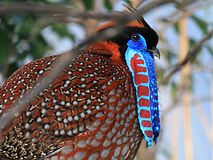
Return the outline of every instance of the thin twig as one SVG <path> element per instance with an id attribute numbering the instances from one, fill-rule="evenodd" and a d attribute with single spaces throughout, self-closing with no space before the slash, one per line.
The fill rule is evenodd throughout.
<path id="1" fill-rule="evenodd" d="M 212 5 L 213 3 L 213 2 L 204 2 L 198 1 L 198 3 L 194 3 L 196 4 L 190 7 L 186 8 L 185 7 L 185 12 L 182 12 L 182 10 L 176 10 L 172 13 L 166 17 L 160 20 L 168 24 L 169 25 L 174 25 L 179 20 L 183 17 L 186 16 L 190 17 L 192 15 L 197 11 L 205 8 Z M 164 30 L 166 30 L 165 27 Z"/>
<path id="2" fill-rule="evenodd" d="M 175 65 L 174 66 L 168 73 L 165 77 L 163 81 L 164 84 L 168 83 L 172 76 L 181 70 L 182 70 L 183 67 L 187 64 L 193 62 L 194 58 L 195 60 L 196 58 L 200 52 L 200 50 L 206 41 L 207 42 L 213 35 L 213 29 L 208 33 L 198 42 L 196 44 L 187 54 L 185 58 L 179 63 L 178 63 Z"/>

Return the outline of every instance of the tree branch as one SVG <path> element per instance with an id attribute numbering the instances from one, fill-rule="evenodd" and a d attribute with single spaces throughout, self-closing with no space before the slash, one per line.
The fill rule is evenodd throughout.
<path id="1" fill-rule="evenodd" d="M 165 77 L 163 81 L 164 84 L 167 84 L 173 75 L 180 71 L 186 64 L 193 62 L 193 60 L 197 57 L 200 52 L 199 52 L 202 47 L 206 41 L 207 42 L 213 35 L 213 29 L 208 33 L 198 42 L 197 43 L 188 53 L 184 59 L 179 63 L 178 63 L 175 65 L 174 66 L 168 73 Z"/>
<path id="2" fill-rule="evenodd" d="M 122 15 L 115 13 L 100 13 L 88 11 L 89 12 L 74 12 L 71 10 L 75 10 L 72 7 L 59 5 L 60 6 L 52 5 L 45 5 L 30 3 L 21 2 L 18 2 L 14 3 L 0 3 L 0 15 L 17 14 L 24 14 L 35 13 L 39 15 L 45 15 L 62 16 L 66 17 L 66 16 L 70 17 L 79 18 L 89 18 L 100 19 L 104 18 L 109 19 L 115 18 L 120 18 Z"/>
<path id="3" fill-rule="evenodd" d="M 0 15 L 13 14 L 23 14 L 34 13 L 39 14 L 43 16 L 44 14 L 48 15 L 61 16 L 67 16 L 77 18 L 86 18 L 101 19 L 105 18 L 106 19 L 114 19 L 125 18 L 126 16 L 127 15 L 119 14 L 116 12 L 112 13 L 108 13 L 90 12 L 91 11 L 85 12 L 74 12 L 71 10 L 75 10 L 71 7 L 63 6 L 62 5 L 58 6 L 54 5 L 43 5 L 31 3 L 17 2 L 15 3 L 0 3 Z M 171 3 L 175 3 L 176 4 L 174 0 L 155 0 L 145 4 L 139 9 L 138 14 L 142 15 L 147 12 L 154 8 L 159 7 L 163 5 Z"/>

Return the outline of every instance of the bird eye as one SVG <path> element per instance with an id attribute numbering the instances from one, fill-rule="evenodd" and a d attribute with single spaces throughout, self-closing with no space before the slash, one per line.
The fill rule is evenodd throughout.
<path id="1" fill-rule="evenodd" d="M 131 37 L 131 39 L 135 42 L 139 41 L 140 37 L 138 34 L 132 34 Z"/>

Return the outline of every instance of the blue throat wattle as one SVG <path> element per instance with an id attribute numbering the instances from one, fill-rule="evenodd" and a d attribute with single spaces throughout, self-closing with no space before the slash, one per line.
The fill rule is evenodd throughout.
<path id="1" fill-rule="evenodd" d="M 158 92 L 156 76 L 154 66 L 154 62 L 153 58 L 150 53 L 146 50 L 147 46 L 146 45 L 145 39 L 140 35 L 140 40 L 136 42 L 130 39 L 127 43 L 128 47 L 125 53 L 125 57 L 127 65 L 131 73 L 133 80 L 134 87 L 135 87 L 137 102 L 138 119 L 140 126 L 140 128 L 143 134 L 148 146 L 152 145 L 152 140 L 156 143 L 159 136 L 160 130 L 160 121 L 158 103 Z"/>
<path id="2" fill-rule="evenodd" d="M 150 94 L 150 106 L 151 110 L 152 126 L 153 131 L 154 135 L 154 141 L 157 142 L 157 139 L 159 135 L 160 131 L 160 117 L 159 113 L 158 98 L 158 93 L 157 82 L 156 75 L 155 71 L 153 58 L 151 56 L 147 51 L 143 51 L 142 54 L 144 54 L 144 59 L 147 66 L 149 78 Z"/>

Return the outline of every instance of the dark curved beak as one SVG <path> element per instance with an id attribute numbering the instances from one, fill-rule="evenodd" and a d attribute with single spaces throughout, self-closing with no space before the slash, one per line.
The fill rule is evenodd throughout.
<path id="1" fill-rule="evenodd" d="M 154 49 L 145 49 L 154 55 L 155 56 L 159 58 L 160 60 L 160 51 L 156 48 L 152 48 Z"/>

